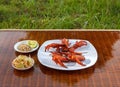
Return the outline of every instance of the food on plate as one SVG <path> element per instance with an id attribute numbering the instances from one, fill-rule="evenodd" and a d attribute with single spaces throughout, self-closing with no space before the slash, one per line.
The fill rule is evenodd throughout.
<path id="1" fill-rule="evenodd" d="M 25 55 L 20 55 L 14 59 L 12 63 L 15 68 L 29 68 L 29 67 L 33 66 L 34 62 L 34 60 L 32 58 Z"/>
<path id="2" fill-rule="evenodd" d="M 33 48 L 37 47 L 38 43 L 37 41 L 33 40 L 28 40 L 28 45 L 32 48 Z"/>
<path id="3" fill-rule="evenodd" d="M 18 46 L 18 50 L 26 52 L 27 51 L 31 51 L 32 49 L 29 45 L 25 44 L 21 44 Z"/>
<path id="4" fill-rule="evenodd" d="M 33 40 L 22 40 L 24 41 L 17 42 L 14 46 L 14 48 L 17 52 L 26 53 L 32 52 L 38 49 L 39 45 L 37 41 Z"/>
<path id="5" fill-rule="evenodd" d="M 67 66 L 65 66 L 63 62 L 70 62 L 68 61 L 76 62 L 82 66 L 84 66 L 86 65 L 81 62 L 84 60 L 85 60 L 85 58 L 82 54 L 82 53 L 75 52 L 76 49 L 82 46 L 86 46 L 87 44 L 87 42 L 82 40 L 78 41 L 76 41 L 71 47 L 71 44 L 68 39 L 65 38 L 61 40 L 61 43 L 53 43 L 49 44 L 45 47 L 45 51 L 49 51 L 50 48 L 54 48 L 55 50 L 54 51 L 50 51 L 52 55 L 52 60 L 57 64 L 58 64 L 63 67 L 67 68 Z"/>

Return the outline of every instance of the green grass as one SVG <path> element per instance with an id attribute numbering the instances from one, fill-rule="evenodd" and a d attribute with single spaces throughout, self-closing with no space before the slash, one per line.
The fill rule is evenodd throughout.
<path id="1" fill-rule="evenodd" d="M 120 29 L 120 0 L 0 0 L 0 29 L 9 29 L 7 28 L 16 29 L 77 29 L 101 29 Z"/>

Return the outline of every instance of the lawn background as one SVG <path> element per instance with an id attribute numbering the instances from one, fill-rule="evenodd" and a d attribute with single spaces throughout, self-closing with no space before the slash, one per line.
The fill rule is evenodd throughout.
<path id="1" fill-rule="evenodd" d="M 120 0 L 0 0 L 0 29 L 120 29 Z"/>

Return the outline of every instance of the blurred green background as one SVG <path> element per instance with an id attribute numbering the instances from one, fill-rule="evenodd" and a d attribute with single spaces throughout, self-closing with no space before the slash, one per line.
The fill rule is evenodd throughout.
<path id="1" fill-rule="evenodd" d="M 0 29 L 120 29 L 120 0 L 0 0 Z"/>

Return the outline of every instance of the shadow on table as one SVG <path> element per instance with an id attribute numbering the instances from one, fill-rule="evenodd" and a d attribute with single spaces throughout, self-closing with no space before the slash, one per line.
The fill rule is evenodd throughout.
<path id="1" fill-rule="evenodd" d="M 51 82 L 52 80 L 52 83 L 61 84 L 65 86 L 71 86 L 79 84 L 80 81 L 89 79 L 92 75 L 94 72 L 95 65 L 94 67 L 93 65 L 93 67 L 81 70 L 69 71 L 56 70 L 54 69 L 48 68 L 40 64 L 39 67 L 42 73 L 48 77 L 47 80 L 48 78 Z"/>
<path id="2" fill-rule="evenodd" d="M 34 69 L 34 67 L 33 67 L 28 70 L 24 70 L 22 71 L 14 69 L 13 71 L 14 75 L 20 77 L 25 78 L 33 75 Z"/>

